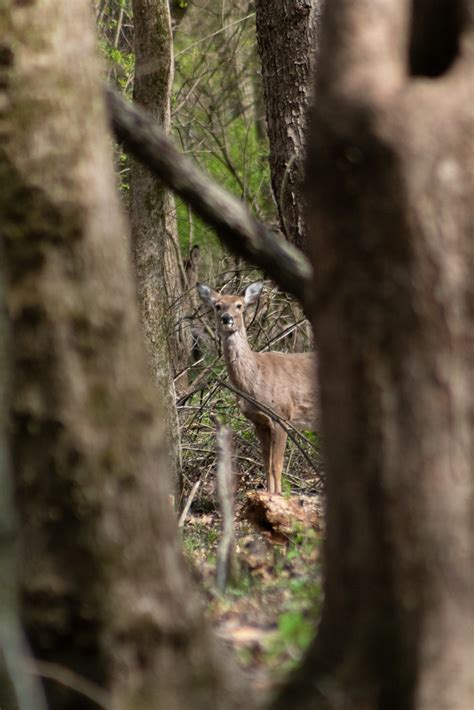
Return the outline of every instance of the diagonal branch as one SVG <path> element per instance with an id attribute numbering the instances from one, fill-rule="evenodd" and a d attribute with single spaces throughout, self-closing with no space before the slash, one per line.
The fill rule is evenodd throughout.
<path id="1" fill-rule="evenodd" d="M 111 87 L 106 86 L 106 97 L 113 129 L 118 140 L 124 143 L 127 149 L 151 170 L 170 188 L 189 204 L 198 215 L 215 229 L 220 238 L 232 252 L 243 257 L 264 270 L 285 290 L 299 299 L 308 315 L 311 311 L 312 295 L 312 268 L 305 256 L 297 249 L 277 236 L 250 214 L 244 204 L 221 187 L 174 147 L 173 143 L 156 122 L 142 110 L 128 103 Z"/>

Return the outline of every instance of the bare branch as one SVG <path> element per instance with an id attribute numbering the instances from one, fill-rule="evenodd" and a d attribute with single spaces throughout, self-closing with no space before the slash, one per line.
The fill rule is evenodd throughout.
<path id="1" fill-rule="evenodd" d="M 243 257 L 264 270 L 285 290 L 298 298 L 308 314 L 311 310 L 312 296 L 312 268 L 302 253 L 283 240 L 278 238 L 264 225 L 256 220 L 239 200 L 226 191 L 177 150 L 158 124 L 143 111 L 123 100 L 113 88 L 107 86 L 105 91 L 112 124 L 116 136 L 134 156 L 145 164 L 170 188 L 189 204 L 199 216 L 214 228 L 221 239 L 232 252 Z"/>
<path id="2" fill-rule="evenodd" d="M 51 680 L 72 690 L 91 701 L 99 708 L 106 710 L 110 707 L 110 698 L 109 694 L 97 685 L 66 667 L 58 664 L 45 661 L 34 660 L 34 663 L 29 664 L 28 669 L 29 673 L 33 676 Z"/>
<path id="3" fill-rule="evenodd" d="M 221 33 L 226 31 L 232 27 L 236 25 L 240 24 L 251 18 L 255 16 L 255 11 L 249 14 L 232 22 L 227 25 L 222 27 L 208 35 L 199 39 L 193 43 L 189 45 L 179 52 L 175 53 L 175 59 L 194 48 L 196 46 Z"/>
<path id="4" fill-rule="evenodd" d="M 198 479 L 195 483 L 188 497 L 187 501 L 179 518 L 178 525 L 179 529 L 183 527 L 187 516 L 195 496 L 201 484 L 202 479 Z"/>

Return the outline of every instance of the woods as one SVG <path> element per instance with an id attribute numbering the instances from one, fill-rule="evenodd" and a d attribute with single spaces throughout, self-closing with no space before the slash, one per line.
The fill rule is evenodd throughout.
<path id="1" fill-rule="evenodd" d="M 244 2 L 169 3 L 165 0 L 0 2 L 0 482 L 0 703 L 2 710 L 96 708 L 169 710 L 237 707 L 308 710 L 467 710 L 474 700 L 474 573 L 472 542 L 474 395 L 473 92 L 474 14 L 468 1 L 342 0 L 283 3 L 276 9 Z M 263 405 L 275 406 L 283 428 L 291 425 L 292 413 L 277 404 L 285 383 L 275 375 L 275 394 L 266 402 L 258 399 L 271 374 L 258 368 L 250 378 L 234 377 L 224 329 L 197 299 L 195 283 L 205 281 L 226 304 L 264 280 L 251 299 L 242 330 L 260 359 L 317 350 L 314 386 L 319 395 L 316 434 L 293 432 L 283 467 L 282 495 L 268 494 L 256 438 L 235 407 L 242 386 Z M 215 420 L 232 426 L 237 567 L 229 590 L 213 582 L 221 517 L 215 495 Z M 277 499 L 286 525 L 247 518 L 248 501 Z M 275 466 L 260 436 L 267 474 Z M 287 512 L 309 505 L 308 518 Z M 198 253 L 191 276 L 185 259 Z"/>

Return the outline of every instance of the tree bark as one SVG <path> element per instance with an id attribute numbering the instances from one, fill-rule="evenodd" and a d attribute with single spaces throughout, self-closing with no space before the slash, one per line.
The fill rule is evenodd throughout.
<path id="1" fill-rule="evenodd" d="M 8 438 L 8 409 L 10 398 L 10 341 L 5 299 L 5 280 L 3 250 L 3 244 L 0 239 L 0 580 L 2 580 L 0 587 L 0 707 L 4 710 L 13 710 L 27 708 L 33 710 L 46 710 L 45 700 L 39 682 L 27 671 L 28 651 L 20 621 L 18 578 L 18 528 L 14 507 L 12 474 Z"/>
<path id="2" fill-rule="evenodd" d="M 4 0 L 0 10 L 0 219 L 8 277 L 7 300 L 12 333 L 12 377 L 11 438 L 17 503 L 20 519 L 22 614 L 36 657 L 71 670 L 110 693 L 110 707 L 127 710 L 133 708 L 231 708 L 242 702 L 240 680 L 210 637 L 190 586 L 168 497 L 170 485 L 162 420 L 147 373 L 125 228 L 116 194 L 89 0 L 64 3 L 48 0 L 26 3 Z M 97 706 L 67 687 L 52 682 L 48 688 L 50 709 L 70 710 Z"/>
<path id="3" fill-rule="evenodd" d="M 131 211 L 133 244 L 143 316 L 151 345 L 151 354 L 155 372 L 159 372 L 162 367 L 162 355 L 158 336 L 159 332 L 167 338 L 174 374 L 182 372 L 188 364 L 191 347 L 190 330 L 182 324 L 185 311 L 182 295 L 185 288 L 179 263 L 180 255 L 174 197 L 142 164 L 133 161 L 131 173 L 132 202 Z M 169 7 L 167 0 L 133 0 L 135 51 L 136 58 L 134 86 L 134 100 L 154 117 L 166 133 L 170 131 L 170 105 L 173 76 L 173 45 Z M 186 386 L 187 379 L 185 374 L 176 380 L 177 390 Z"/>
<path id="4" fill-rule="evenodd" d="M 132 244 L 143 327 L 145 332 L 153 376 L 163 397 L 168 431 L 170 459 L 176 472 L 179 467 L 179 435 L 175 395 L 175 388 L 179 391 L 186 386 L 187 378 L 185 374 L 173 382 L 173 377 L 187 368 L 191 347 L 190 332 L 184 325 L 184 312 L 181 301 L 184 288 L 178 266 L 179 251 L 174 199 L 170 192 L 141 164 L 132 159 L 131 166 L 131 214 Z M 152 114 L 168 132 L 170 124 L 170 96 L 173 75 L 172 38 L 169 8 L 166 0 L 133 0 L 135 63 L 134 99 Z"/>
<path id="5" fill-rule="evenodd" d="M 474 126 L 472 77 L 474 38 L 472 4 L 444 0 L 429 12 L 442 14 L 424 24 L 416 14 L 423 2 L 334 0 L 326 4 L 308 170 L 308 195 L 311 206 L 316 299 L 314 325 L 318 344 L 325 450 L 328 462 L 325 605 L 319 633 L 300 671 L 276 704 L 276 708 L 320 709 L 463 710 L 472 706 L 474 696 L 472 660 L 474 656 L 472 542 L 474 394 L 474 286 L 472 134 Z M 446 32 L 433 32 L 441 20 Z"/>
<path id="6" fill-rule="evenodd" d="M 278 210 L 281 230 L 290 243 L 308 251 L 308 232 L 306 222 L 306 208 L 304 196 L 304 165 L 306 153 L 307 116 L 311 93 L 311 83 L 312 71 L 318 47 L 318 31 L 323 0 L 281 0 L 270 5 L 266 0 L 257 0 L 255 4 L 258 46 L 260 55 L 266 108 L 267 128 L 270 145 L 270 163 L 273 191 Z"/>

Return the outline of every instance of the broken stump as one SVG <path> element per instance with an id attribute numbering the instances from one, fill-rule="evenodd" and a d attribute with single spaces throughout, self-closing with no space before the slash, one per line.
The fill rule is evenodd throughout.
<path id="1" fill-rule="evenodd" d="M 280 495 L 257 491 L 247 493 L 246 499 L 241 511 L 241 517 L 246 519 L 254 525 L 261 531 L 270 535 L 275 542 L 286 542 L 291 535 L 295 533 L 295 529 L 310 528 L 319 531 L 322 526 L 321 509 L 322 505 L 319 496 L 297 496 L 287 497 Z"/>

